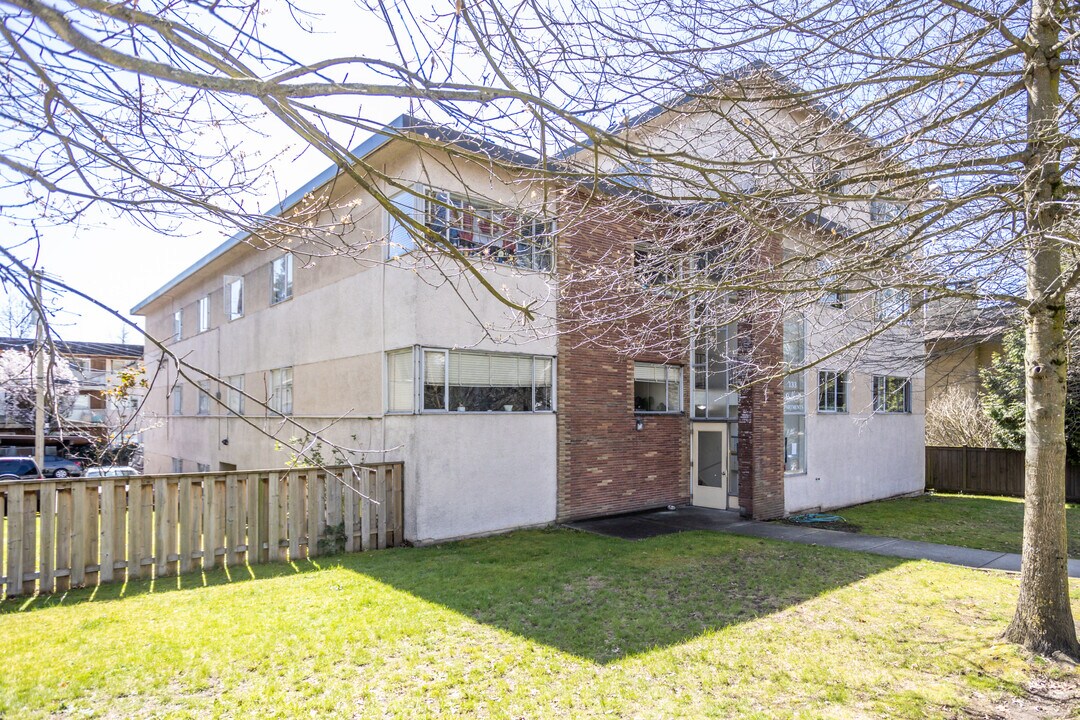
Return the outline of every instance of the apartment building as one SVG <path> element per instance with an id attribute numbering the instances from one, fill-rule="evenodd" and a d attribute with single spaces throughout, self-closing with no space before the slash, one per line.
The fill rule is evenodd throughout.
<path id="1" fill-rule="evenodd" d="M 729 350 L 739 337 L 753 337 L 756 348 L 795 369 L 836 337 L 816 338 L 815 328 L 843 303 L 834 297 L 812 313 L 775 323 L 716 328 L 679 353 L 630 352 L 595 343 L 563 326 L 569 298 L 559 292 L 559 277 L 584 262 L 633 260 L 639 220 L 590 199 L 591 193 L 564 192 L 526 172 L 533 160 L 403 115 L 355 150 L 400 214 L 391 213 L 333 167 L 284 200 L 275 211 L 287 217 L 318 197 L 321 225 L 337 224 L 338 234 L 270 247 L 241 234 L 230 239 L 135 307 L 153 337 L 165 340 L 168 353 L 147 352 L 148 375 L 157 377 L 146 404 L 160 423 L 145 436 L 146 472 L 192 472 L 281 466 L 291 458 L 286 444 L 304 445 L 315 431 L 326 441 L 317 450 L 329 461 L 337 447 L 359 460 L 402 460 L 405 465 L 405 534 L 410 541 L 425 542 L 674 504 L 732 508 L 762 519 L 915 492 L 923 488 L 922 374 L 913 358 L 879 354 L 872 362 L 824 364 L 737 388 Z M 476 275 L 449 258 L 415 248 L 401 218 L 446 238 L 446 245 L 471 260 Z M 645 133 L 662 121 L 667 134 L 680 128 L 670 115 L 654 114 L 633 129 Z M 509 304 L 530 307 L 537 320 L 526 324 Z M 770 253 L 777 258 L 794 238 L 777 240 Z"/>

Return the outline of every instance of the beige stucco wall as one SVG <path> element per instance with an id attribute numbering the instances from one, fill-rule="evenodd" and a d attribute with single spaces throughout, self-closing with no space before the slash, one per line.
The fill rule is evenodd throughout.
<path id="1" fill-rule="evenodd" d="M 264 401 L 271 369 L 293 368 L 293 421 L 270 418 L 256 402 L 247 401 L 246 417 L 236 418 L 212 401 L 209 416 L 196 416 L 198 372 L 178 380 L 175 368 L 165 361 L 149 396 L 150 427 L 145 437 L 147 472 L 170 472 L 173 458 L 183 458 L 186 471 L 195 471 L 199 462 L 216 471 L 223 463 L 246 469 L 283 466 L 291 453 L 275 444 L 314 431 L 345 448 L 354 449 L 353 459 L 405 461 L 406 538 L 425 542 L 553 521 L 555 514 L 555 423 L 553 414 L 385 415 L 384 352 L 413 345 L 555 355 L 555 341 L 541 321 L 523 329 L 515 314 L 454 264 L 411 254 L 385 262 L 386 213 L 364 194 L 335 191 L 334 206 L 352 208 L 342 242 L 356 243 L 346 256 L 324 257 L 326 245 L 296 244 L 292 298 L 270 307 L 270 263 L 283 252 L 238 245 L 147 306 L 148 332 L 162 339 L 171 337 L 173 311 L 185 310 L 183 339 L 166 341 L 167 349 L 193 366 L 219 378 L 243 374 L 245 393 Z M 392 176 L 457 191 L 463 176 L 474 192 L 504 203 L 543 201 L 525 184 L 496 182 L 484 166 L 432 155 L 422 158 L 392 145 L 371 160 Z M 542 317 L 549 315 L 553 296 L 549 275 L 481 261 L 477 266 L 491 284 L 513 301 L 536 303 Z M 244 276 L 245 315 L 231 322 L 225 319 L 223 289 L 226 276 Z M 211 329 L 197 333 L 197 300 L 210 295 Z M 183 416 L 170 414 L 169 394 L 177 382 L 183 387 Z M 147 364 L 157 368 L 160 353 L 150 350 Z M 212 380 L 211 394 L 228 392 Z"/>

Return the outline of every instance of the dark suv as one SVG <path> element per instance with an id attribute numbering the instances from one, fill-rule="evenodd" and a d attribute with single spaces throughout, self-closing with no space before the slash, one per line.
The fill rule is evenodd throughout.
<path id="1" fill-rule="evenodd" d="M 0 457 L 0 480 L 7 480 L 25 478 L 37 478 L 41 477 L 41 473 L 34 459 L 26 457 Z"/>

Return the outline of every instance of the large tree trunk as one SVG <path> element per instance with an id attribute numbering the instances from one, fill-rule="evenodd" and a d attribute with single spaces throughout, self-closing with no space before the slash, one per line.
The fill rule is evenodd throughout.
<path id="1" fill-rule="evenodd" d="M 1028 312 L 1025 317 L 1026 412 L 1025 507 L 1020 592 L 1016 612 L 1005 637 L 1043 655 L 1061 651 L 1075 658 L 1080 654 L 1070 605 L 1065 507 L 1065 447 L 1064 422 L 1066 392 L 1065 291 L 1062 285 L 1062 265 L 1059 229 L 1062 212 L 1057 199 L 1061 193 L 1060 157 L 1062 142 L 1057 116 L 1060 106 L 1058 45 L 1060 32 L 1052 0 L 1034 0 L 1028 39 L 1033 44 L 1025 77 L 1028 93 L 1028 156 L 1025 183 Z"/>

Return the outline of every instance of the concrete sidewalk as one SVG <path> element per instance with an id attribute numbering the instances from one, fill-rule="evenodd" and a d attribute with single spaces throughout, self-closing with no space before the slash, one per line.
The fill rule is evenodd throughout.
<path id="1" fill-rule="evenodd" d="M 682 507 L 674 510 L 662 510 L 567 523 L 568 527 L 623 539 L 636 540 L 691 530 L 703 530 L 866 552 L 879 555 L 912 559 L 921 559 L 975 568 L 1020 572 L 1021 555 L 946 545 L 799 526 L 781 523 L 746 520 L 736 512 L 694 507 Z M 1070 559 L 1068 563 L 1069 577 L 1080 578 L 1080 560 Z"/>

